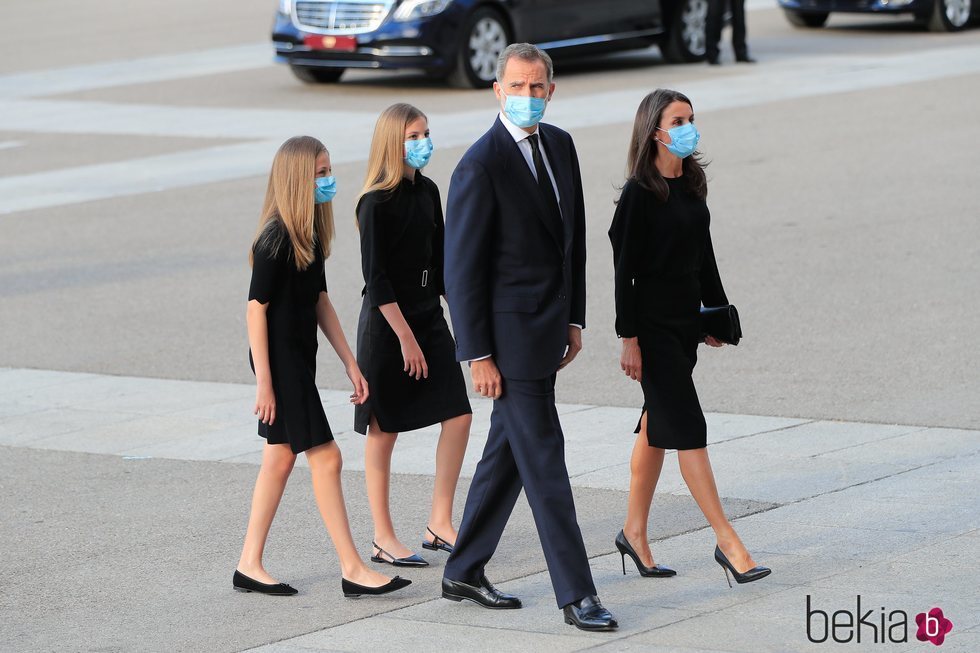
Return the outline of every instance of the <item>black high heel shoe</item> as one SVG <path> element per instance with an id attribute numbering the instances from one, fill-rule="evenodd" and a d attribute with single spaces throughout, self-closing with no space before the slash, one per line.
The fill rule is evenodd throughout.
<path id="1" fill-rule="evenodd" d="M 342 589 L 343 593 L 346 598 L 357 598 L 363 595 L 381 595 L 393 592 L 404 588 L 411 584 L 411 580 L 406 579 L 396 576 L 384 585 L 377 587 L 371 587 L 363 586 L 343 578 L 342 579 Z"/>
<path id="2" fill-rule="evenodd" d="M 243 574 L 236 569 L 233 578 L 233 586 L 236 591 L 245 592 L 247 593 L 252 592 L 276 596 L 290 596 L 299 593 L 296 589 L 285 583 L 269 584 L 262 583 L 251 578 Z"/>
<path id="3" fill-rule="evenodd" d="M 765 577 L 772 573 L 770 568 L 759 566 L 755 567 L 743 573 L 739 573 L 730 562 L 717 545 L 714 552 L 714 557 L 716 561 L 725 570 L 726 578 L 730 588 L 732 587 L 729 575 L 729 570 L 737 583 L 742 584 L 755 581 Z"/>
<path id="4" fill-rule="evenodd" d="M 621 554 L 623 567 L 623 573 L 626 574 L 625 557 L 629 555 L 635 564 L 640 575 L 644 577 L 669 577 L 674 576 L 678 573 L 671 568 L 661 565 L 655 565 L 651 567 L 644 566 L 638 555 L 625 536 L 624 531 L 621 530 L 615 540 L 616 547 Z"/>
<path id="5" fill-rule="evenodd" d="M 437 551 L 440 550 L 451 554 L 455 548 L 450 544 L 448 542 L 437 535 L 427 526 L 426 531 L 433 536 L 433 540 L 429 542 L 425 540 L 422 541 L 422 547 L 427 550 Z"/>
<path id="6" fill-rule="evenodd" d="M 396 558 L 376 544 L 373 540 L 372 545 L 379 552 L 375 555 L 372 555 L 370 559 L 373 562 L 390 564 L 397 567 L 425 567 L 430 564 L 417 554 L 402 558 Z"/>

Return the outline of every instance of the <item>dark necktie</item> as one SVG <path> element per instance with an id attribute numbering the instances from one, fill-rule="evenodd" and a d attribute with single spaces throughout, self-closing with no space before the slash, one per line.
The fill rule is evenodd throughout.
<path id="1" fill-rule="evenodd" d="M 536 173 L 538 186 L 547 207 L 551 214 L 551 218 L 561 223 L 561 214 L 557 198 L 549 175 L 541 153 L 538 134 L 534 133 L 528 137 L 532 150 L 532 158 Z"/>

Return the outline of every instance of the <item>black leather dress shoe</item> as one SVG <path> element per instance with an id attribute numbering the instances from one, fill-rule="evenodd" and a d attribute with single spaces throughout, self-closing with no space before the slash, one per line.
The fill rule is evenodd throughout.
<path id="1" fill-rule="evenodd" d="M 565 623 L 573 625 L 582 630 L 589 631 L 610 631 L 618 629 L 618 623 L 610 612 L 603 607 L 597 596 L 591 595 L 563 607 Z"/>
<path id="2" fill-rule="evenodd" d="M 756 63 L 757 61 L 753 58 L 747 55 L 743 56 L 736 57 L 736 63 Z"/>
<path id="3" fill-rule="evenodd" d="M 710 56 L 706 58 L 706 60 L 709 65 L 720 65 L 720 58 L 717 56 Z"/>
<path id="4" fill-rule="evenodd" d="M 485 576 L 481 576 L 479 587 L 443 577 L 442 584 L 442 597 L 454 601 L 468 600 L 490 609 L 518 609 L 522 607 L 522 603 L 517 597 L 501 592 L 494 587 Z"/>
<path id="5" fill-rule="evenodd" d="M 242 592 L 253 592 L 277 596 L 289 596 L 297 594 L 297 590 L 285 583 L 271 584 L 267 584 L 261 583 L 243 574 L 236 569 L 233 578 L 233 586 L 235 590 Z"/>

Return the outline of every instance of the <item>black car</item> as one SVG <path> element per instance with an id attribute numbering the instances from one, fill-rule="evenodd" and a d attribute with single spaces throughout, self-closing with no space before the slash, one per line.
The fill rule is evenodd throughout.
<path id="1" fill-rule="evenodd" d="M 278 61 L 288 64 L 297 77 L 306 82 L 337 82 L 347 68 L 376 69 L 417 69 L 461 87 L 485 87 L 493 83 L 497 56 L 511 42 L 532 42 L 549 52 L 555 58 L 659 45 L 665 57 L 672 62 L 698 61 L 704 57 L 707 0 L 280 0 L 272 35 Z"/>
<path id="2" fill-rule="evenodd" d="M 795 26 L 805 28 L 818 28 L 825 24 L 831 12 L 867 13 L 880 14 L 911 14 L 921 23 L 928 26 L 929 30 L 942 32 L 957 31 L 965 28 L 971 19 L 980 17 L 980 0 L 778 0 L 789 22 Z"/>

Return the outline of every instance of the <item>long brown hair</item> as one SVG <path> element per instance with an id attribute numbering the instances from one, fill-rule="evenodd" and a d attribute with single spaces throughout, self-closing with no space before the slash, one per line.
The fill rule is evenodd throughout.
<path id="1" fill-rule="evenodd" d="M 399 185 L 403 177 L 405 131 L 408 125 L 420 118 L 427 119 L 424 113 L 412 105 L 405 103 L 397 103 L 384 110 L 378 118 L 372 139 L 365 182 L 357 200 L 358 205 L 363 196 L 374 191 L 391 191 Z"/>
<path id="2" fill-rule="evenodd" d="M 250 265 L 253 261 L 255 247 L 261 242 L 270 248 L 274 255 L 286 244 L 282 238 L 274 238 L 276 224 L 282 224 L 288 236 L 297 270 L 305 270 L 315 259 L 315 246 L 319 247 L 324 258 L 329 257 L 332 239 L 334 235 L 334 221 L 331 202 L 314 204 L 316 160 L 319 155 L 328 151 L 319 140 L 309 136 L 299 136 L 288 139 L 278 150 L 274 158 L 260 220 L 249 257 Z"/>
<path id="3" fill-rule="evenodd" d="M 635 180 L 642 186 L 653 192 L 660 201 L 666 201 L 669 195 L 669 187 L 657 168 L 655 162 L 658 150 L 657 144 L 654 139 L 665 109 L 672 103 L 678 101 L 685 103 L 693 108 L 691 101 L 682 93 L 667 89 L 657 89 L 646 96 L 639 105 L 634 122 L 627 160 L 627 178 Z M 683 159 L 682 169 L 688 190 L 703 200 L 707 194 L 707 184 L 704 169 L 708 163 L 703 161 L 700 152 L 696 151 L 693 154 Z"/>

